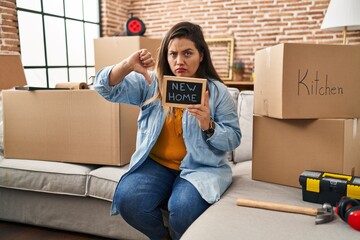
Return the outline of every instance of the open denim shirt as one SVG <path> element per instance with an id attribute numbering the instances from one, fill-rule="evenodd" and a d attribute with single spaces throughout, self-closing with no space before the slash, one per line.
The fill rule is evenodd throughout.
<path id="1" fill-rule="evenodd" d="M 181 171 L 180 176 L 194 185 L 204 199 L 211 204 L 219 200 L 222 195 L 232 182 L 232 172 L 226 156 L 226 152 L 231 151 L 240 145 L 241 135 L 237 113 L 235 104 L 225 85 L 218 81 L 210 80 L 208 82 L 208 88 L 210 95 L 209 102 L 211 118 L 215 121 L 216 125 L 214 134 L 208 139 L 206 135 L 199 127 L 198 120 L 192 116 L 184 109 L 182 119 L 183 137 L 187 152 L 180 166 Z M 161 104 L 161 100 L 156 100 L 148 104 L 143 106 L 144 102 L 153 96 L 157 89 L 157 83 L 155 73 L 148 71 L 153 82 L 149 85 L 143 75 L 133 72 L 129 74 L 118 84 L 114 86 L 109 86 L 109 75 L 113 66 L 102 68 L 97 74 L 94 89 L 106 99 L 112 102 L 130 104 L 139 106 L 141 109 L 138 119 L 138 128 L 137 135 L 136 150 L 131 158 L 129 171 L 122 176 L 125 177 L 137 168 L 146 160 L 160 133 L 166 118 L 166 115 Z M 112 215 L 119 214 L 113 205 L 110 211 Z M 115 191 L 114 197 L 118 196 Z"/>

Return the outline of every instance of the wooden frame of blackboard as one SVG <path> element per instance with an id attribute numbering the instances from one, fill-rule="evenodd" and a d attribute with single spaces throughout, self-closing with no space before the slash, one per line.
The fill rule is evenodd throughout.
<path id="1" fill-rule="evenodd" d="M 164 95 L 162 98 L 162 105 L 165 106 L 169 107 L 186 108 L 188 105 L 193 104 L 204 104 L 204 100 L 206 88 L 207 81 L 206 79 L 198 78 L 179 77 L 175 76 L 166 76 L 166 74 L 163 78 L 162 89 L 162 91 Z M 192 93 L 192 95 L 191 96 L 196 98 L 196 102 L 191 102 L 177 101 L 173 102 L 168 100 L 169 92 L 172 89 L 168 89 L 168 83 L 178 83 L 181 84 L 176 86 L 178 87 L 182 87 L 185 92 L 188 93 Z M 196 93 L 195 90 L 196 86 L 201 86 L 200 93 L 201 94 L 198 93 L 199 89 L 196 89 Z M 198 99 L 200 94 L 201 101 L 199 103 Z M 180 91 L 182 90 L 176 89 Z M 171 85 L 174 86 L 173 84 Z"/>

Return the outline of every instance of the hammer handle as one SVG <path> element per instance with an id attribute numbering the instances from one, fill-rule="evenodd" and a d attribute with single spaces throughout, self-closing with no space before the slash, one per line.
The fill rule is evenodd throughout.
<path id="1" fill-rule="evenodd" d="M 256 201 L 252 200 L 242 199 L 238 198 L 236 202 L 237 205 L 240 206 L 250 207 L 257 208 L 272 210 L 286 212 L 296 213 L 314 216 L 316 216 L 318 212 L 319 211 L 315 208 L 310 208 L 297 206 L 282 204 L 268 202 Z"/>

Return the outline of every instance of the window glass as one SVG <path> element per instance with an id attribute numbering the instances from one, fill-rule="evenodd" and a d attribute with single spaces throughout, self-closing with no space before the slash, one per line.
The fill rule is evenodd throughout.
<path id="1" fill-rule="evenodd" d="M 78 20 L 83 20 L 83 13 L 82 4 L 82 0 L 65 0 L 65 16 L 69 18 L 80 19 Z M 84 2 L 86 1 L 88 0 L 84 0 Z"/>
<path id="2" fill-rule="evenodd" d="M 72 65 L 85 65 L 85 55 L 84 36 L 83 23 L 78 21 L 70 20 L 66 20 L 67 36 L 68 54 L 69 64 Z"/>
<path id="3" fill-rule="evenodd" d="M 41 4 L 40 0 L 17 0 L 16 3 L 17 7 L 22 8 L 24 8 L 37 11 L 41 11 Z"/>
<path id="4" fill-rule="evenodd" d="M 24 69 L 27 82 L 27 85 L 30 86 L 39 87 L 43 87 L 47 86 L 46 77 L 46 69 L 42 68 L 38 68 L 40 69 Z"/>
<path id="5" fill-rule="evenodd" d="M 85 1 L 84 2 L 84 20 L 87 21 L 93 22 L 95 23 L 99 23 L 99 1 L 97 0 L 87 0 Z"/>
<path id="6" fill-rule="evenodd" d="M 65 29 L 65 24 L 64 19 L 56 17 L 45 16 L 45 27 L 46 43 L 46 47 L 47 61 L 49 66 L 54 66 L 67 65 L 66 52 Z M 56 31 L 53 30 L 56 29 Z"/>
<path id="7" fill-rule="evenodd" d="M 69 81 L 72 82 L 86 82 L 86 69 L 84 68 L 70 68 L 69 70 L 69 74 L 70 78 Z"/>
<path id="8" fill-rule="evenodd" d="M 50 68 L 48 72 L 50 81 L 49 83 L 49 87 L 56 87 L 54 86 L 58 83 L 63 83 L 68 82 L 68 79 L 67 68 Z"/>
<path id="9" fill-rule="evenodd" d="M 94 39 L 97 38 L 98 38 L 100 29 L 99 30 L 99 25 L 95 24 L 85 23 L 85 32 L 86 50 L 86 61 L 87 65 L 95 65 L 94 60 Z"/>
<path id="10" fill-rule="evenodd" d="M 47 13 L 60 16 L 64 16 L 64 13 L 63 0 L 54 0 L 48 1 L 50 0 L 47 0 L 43 1 L 43 8 L 45 13 Z"/>
<path id="11" fill-rule="evenodd" d="M 53 87 L 59 82 L 75 81 L 87 82 L 90 75 L 95 75 L 94 70 L 94 39 L 100 37 L 100 27 L 99 0 L 16 0 L 18 18 L 20 45 L 20 51 L 25 71 L 27 75 L 29 85 L 47 87 Z"/>
<path id="12" fill-rule="evenodd" d="M 18 11 L 19 31 L 21 51 L 22 61 L 23 65 L 34 66 L 40 66 L 45 64 L 44 46 L 42 24 L 42 19 L 40 14 L 28 13 L 29 12 Z"/>

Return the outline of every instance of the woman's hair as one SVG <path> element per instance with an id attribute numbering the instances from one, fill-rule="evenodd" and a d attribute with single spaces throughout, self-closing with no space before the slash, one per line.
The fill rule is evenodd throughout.
<path id="1" fill-rule="evenodd" d="M 195 74 L 196 77 L 217 80 L 222 82 L 219 76 L 216 71 L 212 62 L 209 49 L 204 37 L 201 27 L 199 25 L 188 22 L 179 22 L 170 29 L 165 36 L 162 41 L 160 47 L 158 51 L 157 60 L 155 69 L 158 80 L 158 90 L 156 95 L 144 103 L 145 104 L 149 103 L 156 99 L 160 98 L 161 99 L 163 95 L 161 87 L 164 75 L 174 75 L 172 72 L 168 62 L 168 49 L 170 41 L 176 38 L 184 38 L 192 41 L 199 52 L 203 57 L 203 59 L 200 64 Z"/>
<path id="2" fill-rule="evenodd" d="M 168 49 L 170 41 L 176 38 L 184 38 L 192 41 L 198 51 L 203 57 L 195 76 L 199 78 L 210 78 L 220 80 L 220 78 L 215 69 L 212 62 L 209 49 L 207 44 L 204 38 L 201 27 L 199 25 L 188 22 L 180 22 L 173 26 L 167 33 L 162 41 L 158 54 L 156 67 L 158 79 L 161 81 L 164 75 L 174 75 L 171 70 L 169 64 L 167 60 L 168 54 Z"/>

